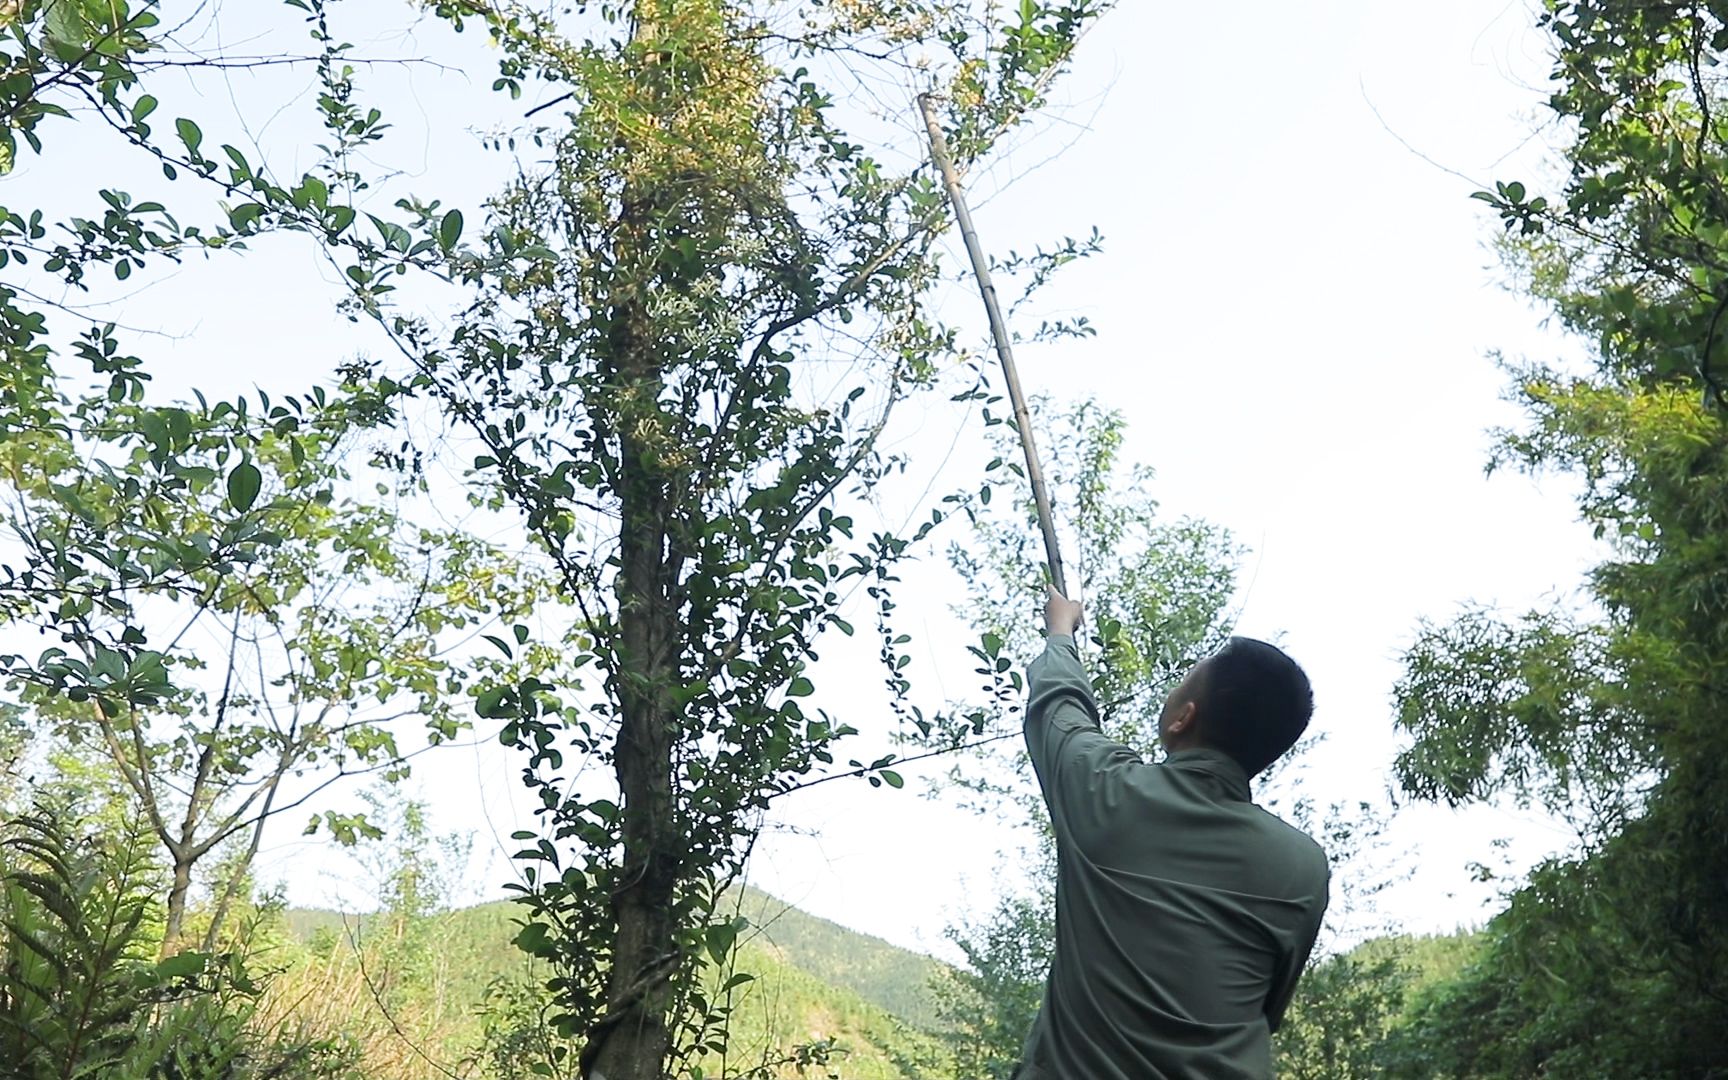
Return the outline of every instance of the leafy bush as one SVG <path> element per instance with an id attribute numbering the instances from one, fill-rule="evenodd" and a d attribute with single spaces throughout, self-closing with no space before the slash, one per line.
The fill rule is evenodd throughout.
<path id="1" fill-rule="evenodd" d="M 339 1046 L 258 1029 L 251 1023 L 259 987 L 248 974 L 242 956 L 187 951 L 161 957 L 158 869 L 149 861 L 149 839 L 135 832 L 117 837 L 83 835 L 54 814 L 38 813 L 8 821 L 0 845 L 0 1073 L 4 1080 L 244 1080 L 335 1078 L 350 1075 L 350 1062 Z"/>

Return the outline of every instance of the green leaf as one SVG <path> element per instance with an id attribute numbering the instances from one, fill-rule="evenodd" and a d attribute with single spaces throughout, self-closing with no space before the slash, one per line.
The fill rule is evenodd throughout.
<path id="1" fill-rule="evenodd" d="M 556 949 L 551 940 L 548 926 L 542 923 L 532 922 L 524 925 L 514 938 L 514 943 L 517 948 L 533 956 L 547 958 L 556 954 Z"/>
<path id="2" fill-rule="evenodd" d="M 792 680 L 787 692 L 789 697 L 801 697 L 808 696 L 813 693 L 814 689 L 813 683 L 807 678 L 801 676 Z"/>
<path id="3" fill-rule="evenodd" d="M 99 22 L 92 18 L 87 4 L 78 0 L 58 0 L 41 6 L 45 15 L 44 28 L 48 49 L 57 59 L 67 63 L 74 63 L 82 59 L 87 50 L 93 49 L 102 30 Z"/>
<path id="4" fill-rule="evenodd" d="M 266 209 L 263 205 L 256 203 L 245 203 L 232 209 L 229 213 L 230 225 L 238 232 L 244 232 L 258 220 Z"/>
<path id="5" fill-rule="evenodd" d="M 258 468 L 248 461 L 243 461 L 229 473 L 226 481 L 228 501 L 233 508 L 243 513 L 250 510 L 256 501 L 262 486 L 262 475 Z"/>
<path id="6" fill-rule="evenodd" d="M 368 214 L 388 250 L 406 251 L 410 247 L 412 239 L 409 233 L 402 226 L 386 221 L 375 215 Z"/>
<path id="7" fill-rule="evenodd" d="M 439 243 L 447 251 L 453 249 L 460 239 L 463 226 L 463 216 L 459 210 L 453 209 L 444 215 L 439 226 Z"/>
<path id="8" fill-rule="evenodd" d="M 179 118 L 174 122 L 180 138 L 185 145 L 190 155 L 195 158 L 200 157 L 199 150 L 203 135 L 198 125 L 189 119 Z"/>
<path id="9" fill-rule="evenodd" d="M 901 775 L 891 770 L 884 769 L 880 771 L 881 779 L 891 787 L 898 789 L 904 787 L 904 781 Z"/>
<path id="10" fill-rule="evenodd" d="M 164 980 L 182 978 L 199 974 L 206 970 L 212 958 L 210 954 L 194 951 L 185 951 L 157 962 L 155 970 L 157 977 Z"/>
<path id="11" fill-rule="evenodd" d="M 716 965 L 724 964 L 726 957 L 731 950 L 737 938 L 739 927 L 731 922 L 708 926 L 704 933 L 704 944 L 709 955 Z"/>
<path id="12" fill-rule="evenodd" d="M 502 717 L 508 715 L 508 711 L 502 707 L 508 689 L 499 685 L 482 691 L 476 698 L 476 712 L 480 717 L 489 719 Z"/>

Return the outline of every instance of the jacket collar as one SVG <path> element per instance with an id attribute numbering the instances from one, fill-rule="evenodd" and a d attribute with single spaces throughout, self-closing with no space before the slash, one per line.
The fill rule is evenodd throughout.
<path id="1" fill-rule="evenodd" d="M 1249 779 L 1244 769 L 1234 759 L 1224 752 L 1208 748 L 1197 748 L 1178 751 L 1167 756 L 1165 764 L 1186 771 L 1201 772 L 1214 777 L 1219 781 L 1228 797 L 1245 802 L 1252 802 Z"/>

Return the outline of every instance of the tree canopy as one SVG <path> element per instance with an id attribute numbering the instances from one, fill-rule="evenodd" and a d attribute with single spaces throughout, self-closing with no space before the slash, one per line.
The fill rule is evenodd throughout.
<path id="1" fill-rule="evenodd" d="M 1477 967 L 1422 1002 L 1404 1066 L 1407 1076 L 1711 1076 L 1728 1064 L 1721 1038 L 1728 964 L 1724 775 L 1724 647 L 1728 645 L 1728 429 L 1724 426 L 1722 313 L 1728 308 L 1723 110 L 1717 73 L 1728 38 L 1721 6 L 1550 1 L 1541 18 L 1557 49 L 1550 108 L 1571 133 L 1564 174 L 1552 185 L 1508 181 L 1480 194 L 1504 219 L 1506 259 L 1524 287 L 1595 348 L 1591 371 L 1536 365 L 1512 368 L 1529 425 L 1502 435 L 1496 465 L 1567 472 L 1581 480 L 1580 513 L 1610 552 L 1587 580 L 1589 603 L 1506 620 L 1481 612 L 1426 629 L 1410 653 L 1398 696 L 1401 723 L 1414 740 L 1396 764 L 1402 786 L 1419 797 L 1457 802 L 1507 796 L 1567 812 L 1583 839 L 1579 851 L 1540 866 L 1489 928 L 1489 949 Z"/>

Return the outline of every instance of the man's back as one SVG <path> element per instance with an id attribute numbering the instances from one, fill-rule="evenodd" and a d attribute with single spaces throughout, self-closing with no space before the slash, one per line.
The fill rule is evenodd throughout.
<path id="1" fill-rule="evenodd" d="M 1270 1076 L 1270 1032 L 1276 1028 L 1314 940 L 1326 902 L 1328 873 L 1324 854 L 1310 838 L 1252 804 L 1246 773 L 1228 754 L 1190 748 L 1155 766 L 1098 732 L 1090 689 L 1070 638 L 1057 636 L 1032 668 L 1025 735 L 1052 816 L 1058 842 L 1057 947 L 1041 1013 L 1027 1041 L 1022 1080 L 1151 1080 L 1158 1077 L 1263 1078 Z"/>

